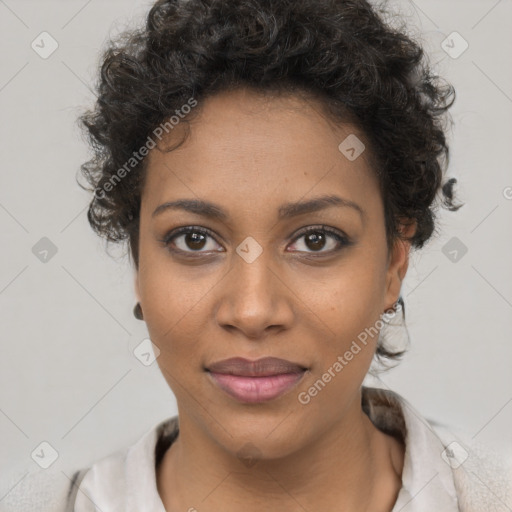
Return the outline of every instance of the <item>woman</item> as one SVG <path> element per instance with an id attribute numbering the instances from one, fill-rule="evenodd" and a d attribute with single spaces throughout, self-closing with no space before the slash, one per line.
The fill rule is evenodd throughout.
<path id="1" fill-rule="evenodd" d="M 145 27 L 114 44 L 104 55 L 96 107 L 82 117 L 96 155 L 81 168 L 94 193 L 87 217 L 94 230 L 111 241 L 128 241 L 135 272 L 136 317 L 146 322 L 158 365 L 177 399 L 178 415 L 155 426 L 138 443 L 76 472 L 62 500 L 62 510 L 190 511 L 279 510 L 429 511 L 510 510 L 509 471 L 450 433 L 425 421 L 412 406 L 394 392 L 362 386 L 373 359 L 396 360 L 402 354 L 385 347 L 384 326 L 405 311 L 400 293 L 411 249 L 420 249 L 434 233 L 436 200 L 454 211 L 453 179 L 443 181 L 449 153 L 442 118 L 455 99 L 453 88 L 432 74 L 417 43 L 389 25 L 367 1 L 159 0 L 150 10 Z"/>

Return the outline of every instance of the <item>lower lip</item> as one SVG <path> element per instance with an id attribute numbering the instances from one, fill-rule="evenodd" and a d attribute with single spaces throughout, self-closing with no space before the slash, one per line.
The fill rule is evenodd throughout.
<path id="1" fill-rule="evenodd" d="M 249 403 L 258 403 L 268 401 L 276 398 L 282 395 L 298 383 L 302 378 L 305 372 L 303 371 L 299 373 L 292 373 L 261 377 L 252 377 L 224 374 L 209 372 L 215 383 L 224 391 L 231 396 L 242 402 Z"/>

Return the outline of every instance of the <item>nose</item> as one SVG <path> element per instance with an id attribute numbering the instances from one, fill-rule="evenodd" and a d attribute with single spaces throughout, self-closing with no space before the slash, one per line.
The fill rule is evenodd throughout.
<path id="1" fill-rule="evenodd" d="M 233 266 L 224 279 L 222 290 L 216 312 L 216 320 L 221 327 L 231 331 L 238 330 L 246 337 L 252 339 L 262 339 L 272 332 L 274 333 L 290 328 L 294 320 L 295 313 L 294 308 L 294 294 L 286 280 L 286 273 L 272 264 L 263 252 L 260 256 L 250 263 L 237 255 L 234 257 Z"/>

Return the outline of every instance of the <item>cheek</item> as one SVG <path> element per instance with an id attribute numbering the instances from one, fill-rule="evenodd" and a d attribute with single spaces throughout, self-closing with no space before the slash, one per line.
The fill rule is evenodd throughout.
<path id="1" fill-rule="evenodd" d="M 319 314 L 315 322 L 325 335 L 316 337 L 315 346 L 310 348 L 309 353 L 314 355 L 316 364 L 312 368 L 312 373 L 299 391 L 298 402 L 308 414 L 304 419 L 303 428 L 314 430 L 316 418 L 322 417 L 326 424 L 342 417 L 351 404 L 351 397 L 355 396 L 371 364 L 379 337 L 383 281 L 379 267 L 361 259 L 361 264 L 350 265 L 350 271 L 340 271 L 332 275 L 328 283 L 321 287 L 315 295 L 317 302 L 310 308 Z"/>
<path id="2" fill-rule="evenodd" d="M 215 283 L 200 276 L 201 272 L 192 267 L 180 268 L 168 258 L 160 256 L 152 259 L 146 259 L 147 265 L 141 268 L 139 275 L 139 283 L 141 300 L 144 307 L 144 317 L 150 338 L 160 351 L 157 361 L 167 379 L 171 374 L 180 381 L 186 380 L 187 370 L 197 370 L 200 360 L 201 351 L 199 347 L 209 317 L 206 308 L 208 291 Z"/>
<path id="3" fill-rule="evenodd" d="M 354 335 L 358 329 L 366 327 L 368 323 L 376 320 L 382 312 L 385 287 L 385 274 L 384 269 L 380 261 L 370 257 L 365 257 L 360 251 L 343 265 L 335 269 L 330 274 L 328 280 L 316 287 L 316 291 L 313 295 L 310 286 L 306 294 L 308 301 L 315 300 L 314 310 L 321 312 L 322 317 L 334 332 L 340 332 Z"/>
<path id="4" fill-rule="evenodd" d="M 317 338 L 315 350 L 319 361 L 318 370 L 321 374 L 329 368 L 337 375 L 331 387 L 346 386 L 350 382 L 359 382 L 365 375 L 371 363 L 378 340 L 381 324 L 380 320 L 384 307 L 383 302 L 384 280 L 381 267 L 371 258 L 360 257 L 331 274 L 328 281 L 324 281 L 322 286 L 317 287 L 313 296 L 309 287 L 309 297 L 314 297 L 314 302 L 310 302 L 310 309 L 315 313 L 317 326 L 326 335 Z M 333 368 L 340 355 L 343 359 L 341 372 L 339 364 Z"/>
<path id="5" fill-rule="evenodd" d="M 174 262 L 165 248 L 158 247 L 143 237 L 141 241 L 141 250 L 139 274 L 138 280 L 141 299 L 144 309 L 144 318 L 149 328 L 151 328 L 157 338 L 165 337 L 178 328 L 181 322 L 188 320 L 188 315 L 193 315 L 194 306 L 199 299 L 198 295 L 204 294 L 204 287 L 199 285 L 198 280 L 192 277 L 193 269 L 185 269 Z"/>

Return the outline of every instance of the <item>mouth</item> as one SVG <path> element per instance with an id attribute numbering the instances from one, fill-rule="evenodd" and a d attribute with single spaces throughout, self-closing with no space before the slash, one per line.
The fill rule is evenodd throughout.
<path id="1" fill-rule="evenodd" d="M 233 398 L 243 403 L 260 403 L 278 398 L 293 388 L 303 378 L 307 368 L 299 364 L 282 359 L 270 357 L 266 357 L 255 361 L 251 361 L 243 358 L 232 358 L 214 363 L 205 369 L 216 386 Z"/>

